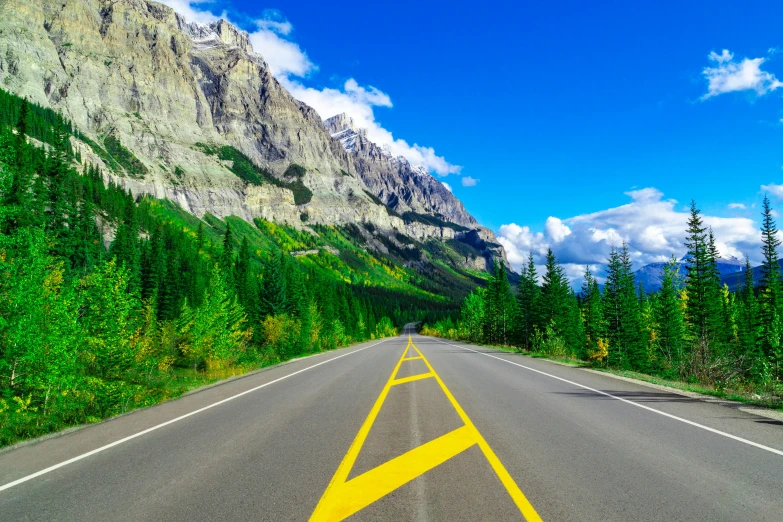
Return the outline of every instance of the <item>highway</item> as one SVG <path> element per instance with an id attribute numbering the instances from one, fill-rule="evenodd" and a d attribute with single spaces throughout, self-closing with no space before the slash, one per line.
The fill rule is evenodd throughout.
<path id="1" fill-rule="evenodd" d="M 48 520 L 79 521 L 141 520 L 168 521 L 215 520 L 411 520 L 680 521 L 783 521 L 783 423 L 732 408 L 533 358 L 417 335 L 408 327 L 403 335 L 305 358 L 220 384 L 161 405 L 0 453 L 0 521 Z"/>

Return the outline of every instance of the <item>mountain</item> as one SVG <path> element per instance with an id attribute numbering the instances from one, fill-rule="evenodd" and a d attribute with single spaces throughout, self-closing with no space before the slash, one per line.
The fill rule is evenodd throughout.
<path id="1" fill-rule="evenodd" d="M 448 249 L 446 258 L 464 268 L 485 270 L 495 258 L 505 259 L 505 253 L 492 232 L 478 225 L 457 198 L 425 170 L 387 152 L 341 117 L 323 122 L 315 110 L 292 97 L 272 75 L 264 59 L 253 50 L 247 34 L 223 20 L 208 25 L 189 23 L 167 6 L 148 0 L 0 0 L 0 83 L 3 88 L 64 115 L 81 133 L 72 143 L 84 159 L 100 167 L 107 179 L 134 192 L 172 201 L 199 218 L 207 214 L 222 218 L 235 215 L 249 222 L 258 218 L 313 232 L 313 225 L 344 226 L 359 224 L 365 237 L 380 234 L 398 248 L 407 243 L 396 240 L 398 233 L 420 243 L 439 242 Z M 369 248 L 387 251 L 382 241 L 368 241 Z M 437 260 L 439 255 L 428 252 L 423 262 Z"/>
<path id="2" fill-rule="evenodd" d="M 664 271 L 664 266 L 668 263 L 660 262 L 655 262 L 644 266 L 634 273 L 635 279 L 637 285 L 641 284 L 645 292 L 654 292 L 660 290 Z M 744 269 L 744 262 L 734 257 L 728 258 L 719 258 L 716 262 L 722 278 L 731 278 L 731 275 L 741 273 Z M 686 268 L 688 264 L 684 257 L 676 264 L 679 267 L 680 275 L 684 278 L 687 272 Z"/>
<path id="3" fill-rule="evenodd" d="M 344 114 L 337 114 L 323 122 L 333 138 L 339 140 L 345 150 L 353 155 L 357 172 L 368 187 L 380 200 L 399 213 L 412 212 L 430 214 L 467 227 L 475 227 L 478 223 L 465 209 L 461 202 L 440 182 L 421 166 L 413 165 L 402 156 L 393 156 L 388 147 L 379 146 L 368 139 L 366 130 L 357 128 L 351 118 Z"/>
<path id="4" fill-rule="evenodd" d="M 721 284 L 727 285 L 731 291 L 736 291 L 740 289 L 744 283 L 744 264 L 742 272 L 730 274 L 723 274 L 721 277 Z M 762 277 L 762 266 L 757 266 L 750 269 L 752 270 L 754 285 L 757 286 L 760 284 Z M 783 275 L 783 259 L 778 260 L 781 272 Z"/>

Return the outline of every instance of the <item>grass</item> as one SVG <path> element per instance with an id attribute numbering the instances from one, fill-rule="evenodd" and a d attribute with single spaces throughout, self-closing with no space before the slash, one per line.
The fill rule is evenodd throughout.
<path id="1" fill-rule="evenodd" d="M 755 398 L 753 392 L 726 388 L 727 389 L 720 389 L 713 386 L 666 379 L 661 377 L 626 370 L 608 369 L 590 366 L 591 368 L 601 372 L 639 380 L 653 384 L 701 394 L 723 399 L 739 402 L 750 405 L 763 407 L 783 412 L 783 398 L 770 396 L 766 397 Z"/>

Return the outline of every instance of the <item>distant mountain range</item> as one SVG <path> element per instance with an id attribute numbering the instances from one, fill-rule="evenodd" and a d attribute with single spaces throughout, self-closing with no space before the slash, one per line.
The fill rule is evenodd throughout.
<path id="1" fill-rule="evenodd" d="M 742 272 L 738 273 L 721 275 L 721 284 L 726 284 L 732 292 L 740 289 L 744 281 L 744 267 L 743 265 Z M 761 266 L 752 267 L 753 278 L 755 286 L 758 286 L 761 280 L 762 275 L 761 270 Z M 783 259 L 779 259 L 778 261 L 781 272 L 783 272 Z"/>
<path id="2" fill-rule="evenodd" d="M 637 285 L 641 284 L 645 292 L 656 292 L 661 288 L 664 271 L 665 262 L 656 262 L 644 266 L 635 272 L 634 274 Z M 733 291 L 732 285 L 739 287 L 737 282 L 741 283 L 743 279 L 742 273 L 745 269 L 745 265 L 744 261 L 731 256 L 730 258 L 719 258 L 717 261 L 718 268 L 721 275 L 721 282 L 726 282 Z M 677 263 L 680 271 L 680 275 L 684 278 L 687 272 L 688 261 L 684 258 Z M 761 267 L 757 267 L 753 269 L 754 272 Z"/>

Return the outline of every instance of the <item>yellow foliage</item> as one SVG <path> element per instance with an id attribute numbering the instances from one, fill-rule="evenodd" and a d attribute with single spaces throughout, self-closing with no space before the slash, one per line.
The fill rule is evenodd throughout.
<path id="1" fill-rule="evenodd" d="M 608 340 L 598 338 L 596 349 L 591 351 L 588 355 L 591 361 L 603 361 L 608 355 L 608 349 L 609 345 Z"/>

